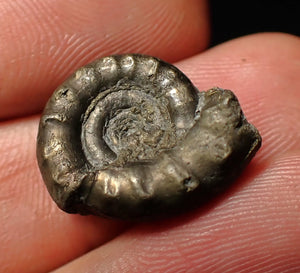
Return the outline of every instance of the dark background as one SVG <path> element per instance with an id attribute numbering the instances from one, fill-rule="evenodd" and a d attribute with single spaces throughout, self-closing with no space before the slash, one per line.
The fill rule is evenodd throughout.
<path id="1" fill-rule="evenodd" d="M 211 46 L 212 46 L 237 37 L 253 33 L 271 31 L 290 33 L 295 35 L 300 36 L 300 0 L 242 0 L 238 1 L 222 0 L 209 0 L 210 5 L 212 28 Z"/>

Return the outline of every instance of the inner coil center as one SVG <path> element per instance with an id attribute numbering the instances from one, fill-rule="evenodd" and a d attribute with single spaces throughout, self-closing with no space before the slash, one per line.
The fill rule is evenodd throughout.
<path id="1" fill-rule="evenodd" d="M 153 96 L 153 94 L 159 94 L 159 92 L 152 92 L 144 87 L 121 85 L 110 89 L 99 94 L 93 101 L 85 114 L 82 129 L 81 139 L 85 155 L 91 165 L 100 169 L 109 165 L 122 166 L 127 163 L 151 160 L 162 151 L 176 146 L 177 140 L 176 129 L 170 117 L 168 101 L 161 96 Z"/>

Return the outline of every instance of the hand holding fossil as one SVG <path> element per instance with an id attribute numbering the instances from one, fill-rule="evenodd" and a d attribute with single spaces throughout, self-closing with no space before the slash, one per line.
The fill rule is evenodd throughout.
<path id="1" fill-rule="evenodd" d="M 208 25 L 205 1 L 85 1 L 36 1 L 24 0 L 10 1 L 1 0 L 0 5 L 1 34 L 0 39 L 1 56 L 0 73 L 0 115 L 2 119 L 0 130 L 0 176 L 1 190 L 0 269 L 6 272 L 48 272 L 55 269 L 59 272 L 160 272 L 211 271 L 218 272 L 265 271 L 298 272 L 300 266 L 299 201 L 299 142 L 299 38 L 282 34 L 259 34 L 237 39 L 203 52 L 208 42 Z M 138 52 L 155 56 L 174 64 L 189 77 L 198 89 L 203 90 L 218 86 L 235 91 L 247 119 L 257 127 L 263 137 L 263 146 L 240 178 L 230 190 L 206 206 L 182 216 L 159 222 L 127 226 L 123 222 L 91 216 L 70 215 L 60 211 L 49 196 L 38 169 L 35 152 L 37 130 L 40 114 L 47 100 L 56 88 L 76 69 L 98 58 L 112 54 Z"/>

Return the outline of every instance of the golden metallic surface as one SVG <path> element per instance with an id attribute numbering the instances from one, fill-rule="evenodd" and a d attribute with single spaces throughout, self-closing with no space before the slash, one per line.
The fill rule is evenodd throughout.
<path id="1" fill-rule="evenodd" d="M 40 121 L 37 145 L 37 158 L 44 181 L 52 197 L 60 208 L 70 213 L 93 214 L 106 217 L 126 219 L 143 219 L 167 216 L 200 205 L 230 184 L 250 161 L 261 145 L 261 138 L 255 127 L 248 123 L 243 114 L 237 99 L 231 91 L 214 87 L 206 92 L 199 92 L 185 75 L 175 67 L 154 57 L 136 54 L 128 54 L 105 57 L 79 69 L 57 89 L 49 100 Z"/>

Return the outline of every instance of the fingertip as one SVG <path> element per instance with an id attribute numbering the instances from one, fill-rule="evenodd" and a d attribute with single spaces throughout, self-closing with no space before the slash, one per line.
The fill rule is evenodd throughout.
<path id="1" fill-rule="evenodd" d="M 60 210 L 51 198 L 43 182 L 37 166 L 35 151 L 38 122 L 38 117 L 30 117 L 10 122 L 2 123 L 0 129 L 0 183 L 1 187 L 0 198 L 1 211 L 0 218 L 1 227 L 0 232 L 0 251 L 1 255 L 0 268 L 7 272 L 22 272 L 25 267 L 28 272 L 48 271 L 65 263 L 110 240 L 115 237 L 126 228 L 126 223 L 89 216 L 71 215 Z"/>
<path id="2" fill-rule="evenodd" d="M 77 68 L 99 57 L 112 54 L 129 53 L 141 53 L 153 55 L 172 62 L 194 54 L 204 49 L 208 42 L 208 18 L 206 1 L 188 0 L 149 1 L 145 0 L 136 2 L 131 0 L 113 2 L 105 0 L 99 1 L 82 0 L 58 1 L 42 1 L 19 0 L 14 2 L 0 1 L 0 24 L 4 30 L 0 36 L 0 49 L 1 53 L 0 74 L 1 81 L 0 92 L 0 118 L 5 118 L 39 112 L 49 96 L 60 83 Z"/>

